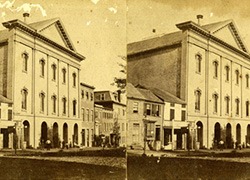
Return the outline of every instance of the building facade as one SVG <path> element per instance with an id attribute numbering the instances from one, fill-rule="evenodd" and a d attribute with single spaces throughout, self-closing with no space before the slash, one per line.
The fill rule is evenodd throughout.
<path id="1" fill-rule="evenodd" d="M 82 145 L 86 147 L 92 147 L 94 144 L 95 123 L 94 116 L 94 87 L 86 84 L 84 83 L 80 83 L 81 89 L 80 87 L 81 93 L 81 106 L 82 128 L 81 132 L 82 136 Z"/>
<path id="2" fill-rule="evenodd" d="M 114 145 L 116 140 L 116 144 L 119 144 L 119 146 L 125 146 L 126 144 L 126 106 L 123 99 L 119 93 L 108 91 L 96 91 L 94 94 L 95 100 L 95 104 L 103 106 L 102 119 L 100 129 L 100 134 L 102 134 L 109 137 L 111 145 Z"/>
<path id="3" fill-rule="evenodd" d="M 163 143 L 163 126 L 164 105 L 163 101 L 156 96 L 149 90 L 143 87 L 134 87 L 131 83 L 127 83 L 127 121 L 128 125 L 127 136 L 127 146 L 130 146 L 132 148 L 139 146 L 148 149 L 153 149 L 160 150 Z"/>
<path id="4" fill-rule="evenodd" d="M 249 143 L 250 131 L 249 103 L 250 93 L 249 89 L 250 57 L 248 51 L 233 20 L 228 20 L 202 26 L 191 21 L 175 25 L 180 29 L 180 31 L 134 43 L 128 44 L 128 82 L 135 84 L 140 84 L 148 87 L 157 88 L 171 93 L 184 101 L 187 105 L 187 120 L 190 124 L 190 131 L 192 135 L 193 142 L 192 146 L 198 145 L 205 148 L 211 148 L 222 139 L 227 148 L 232 148 L 235 143 L 244 144 Z"/>
<path id="5" fill-rule="evenodd" d="M 21 121 L 24 136 L 19 138 L 29 146 L 37 148 L 44 144 L 48 138 L 52 141 L 52 147 L 59 147 L 61 142 L 72 144 L 75 137 L 80 137 L 80 131 L 82 124 L 82 120 L 80 117 L 80 88 L 79 84 L 80 68 L 80 62 L 85 58 L 77 53 L 60 19 L 57 18 L 35 23 L 27 24 L 19 20 L 14 20 L 3 23 L 7 30 L 1 31 L 0 61 L 2 66 L 1 77 L 0 94 L 12 100 L 13 104 L 13 121 Z"/>

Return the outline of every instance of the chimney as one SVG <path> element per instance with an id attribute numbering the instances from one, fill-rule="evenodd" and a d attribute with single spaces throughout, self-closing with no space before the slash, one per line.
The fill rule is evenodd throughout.
<path id="1" fill-rule="evenodd" d="M 29 13 L 25 12 L 24 14 L 23 12 L 24 22 L 25 23 L 27 24 L 27 17 L 29 17 Z"/>
<path id="2" fill-rule="evenodd" d="M 197 15 L 198 23 L 198 25 L 201 25 L 201 21 L 200 23 L 201 19 L 203 19 L 203 15 Z"/>

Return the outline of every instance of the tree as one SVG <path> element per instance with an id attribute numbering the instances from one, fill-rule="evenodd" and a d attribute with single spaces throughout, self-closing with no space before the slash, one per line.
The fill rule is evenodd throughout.
<path id="1" fill-rule="evenodd" d="M 118 63 L 117 63 L 120 68 L 120 71 L 119 72 L 123 75 L 120 77 L 116 77 L 114 78 L 114 82 L 111 83 L 111 85 L 116 86 L 121 93 L 125 93 L 126 85 L 126 77 L 127 69 L 126 62 L 127 58 L 124 56 L 117 56 L 124 62 Z"/>

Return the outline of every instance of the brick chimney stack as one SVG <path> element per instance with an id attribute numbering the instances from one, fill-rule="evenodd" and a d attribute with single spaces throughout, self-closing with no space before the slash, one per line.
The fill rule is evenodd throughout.
<path id="1" fill-rule="evenodd" d="M 24 14 L 23 12 L 24 21 L 27 25 L 27 18 L 29 17 L 29 13 L 25 12 Z"/>
<path id="2" fill-rule="evenodd" d="M 198 23 L 198 25 L 201 25 L 201 19 L 203 19 L 203 15 L 197 15 Z"/>

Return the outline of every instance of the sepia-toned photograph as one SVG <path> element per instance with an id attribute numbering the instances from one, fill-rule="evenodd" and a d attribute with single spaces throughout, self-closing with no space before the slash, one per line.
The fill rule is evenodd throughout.
<path id="1" fill-rule="evenodd" d="M 250 179 L 250 81 L 250 25 L 249 0 L 81 0 L 0 0 L 0 156 L 0 179 L 7 180 L 151 180 L 165 180 Z"/>

